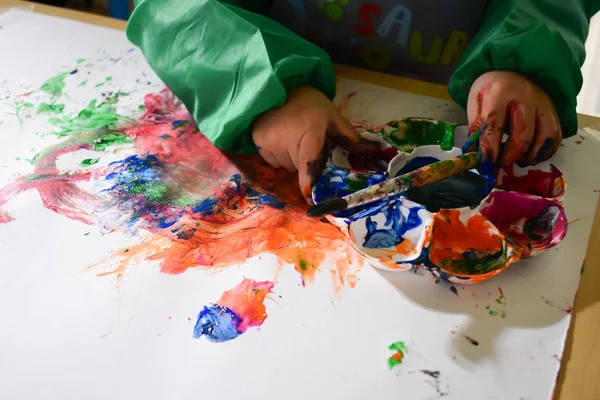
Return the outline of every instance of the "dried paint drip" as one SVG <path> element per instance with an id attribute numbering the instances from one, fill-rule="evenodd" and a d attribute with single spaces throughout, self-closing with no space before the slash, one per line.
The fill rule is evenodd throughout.
<path id="1" fill-rule="evenodd" d="M 353 245 L 374 267 L 394 271 L 404 271 L 425 266 L 437 278 L 461 285 L 482 282 L 496 275 L 521 258 L 535 255 L 558 244 L 566 234 L 567 221 L 561 201 L 566 187 L 564 178 L 557 168 L 548 163 L 531 166 L 514 165 L 503 169 L 495 169 L 489 156 L 486 162 L 471 170 L 447 179 L 330 216 L 330 221 L 348 235 Z M 368 139 L 378 138 L 382 149 L 394 148 L 399 153 L 391 159 L 382 156 L 381 164 L 371 159 L 368 164 L 358 163 L 346 152 L 334 148 L 323 173 L 313 188 L 313 200 L 318 204 L 325 200 L 349 195 L 367 187 L 375 190 L 383 180 L 405 175 L 424 167 L 424 171 L 446 171 L 455 167 L 453 160 L 464 153 L 453 138 L 457 126 L 424 119 L 408 119 L 390 123 L 386 126 L 364 134 Z M 418 182 L 427 172 L 420 171 L 412 178 Z M 465 147 L 475 143 L 474 134 Z M 385 164 L 389 167 L 385 173 L 379 168 Z"/>
<path id="2" fill-rule="evenodd" d="M 403 341 L 399 341 L 391 344 L 388 349 L 396 352 L 392 356 L 388 358 L 388 366 L 390 370 L 397 366 L 401 364 L 404 358 L 406 351 L 406 347 Z"/>
<path id="3" fill-rule="evenodd" d="M 261 326 L 267 317 L 264 300 L 274 286 L 274 282 L 259 282 L 249 279 L 245 279 L 232 290 L 224 292 L 220 299 L 215 303 L 204 307 L 199 314 L 194 328 L 193 337 L 197 339 L 205 335 L 209 341 L 220 342 L 231 340 L 246 332 L 248 328 Z"/>
<path id="4" fill-rule="evenodd" d="M 265 252 L 274 254 L 282 265 L 292 263 L 303 284 L 312 282 L 326 258 L 331 264 L 331 280 L 336 291 L 356 285 L 356 273 L 362 262 L 340 231 L 329 223 L 306 217 L 307 206 L 297 185 L 297 176 L 285 171 L 272 169 L 258 155 L 233 157 L 221 153 L 197 129 L 185 108 L 169 91 L 145 96 L 144 115 L 137 120 L 116 114 L 116 105 L 121 97 L 116 95 L 101 103 L 94 101 L 74 116 L 51 117 L 49 121 L 57 127 L 56 134 L 64 140 L 41 151 L 34 159 L 34 171 L 0 190 L 0 224 L 13 220 L 3 206 L 21 192 L 34 189 L 39 193 L 45 207 L 69 218 L 100 227 L 105 232 L 121 231 L 143 238 L 144 244 L 128 247 L 128 251 L 116 250 L 107 262 L 93 267 L 102 268 L 100 275 L 112 275 L 119 279 L 127 270 L 147 260 L 159 260 L 161 272 L 178 275 L 190 268 L 219 269 L 234 265 Z M 57 160 L 68 154 L 77 157 L 82 150 L 86 151 L 75 169 L 66 171 L 57 168 Z M 107 154 L 127 154 L 122 159 L 109 164 L 104 161 Z M 97 153 L 90 157 L 89 151 Z"/>

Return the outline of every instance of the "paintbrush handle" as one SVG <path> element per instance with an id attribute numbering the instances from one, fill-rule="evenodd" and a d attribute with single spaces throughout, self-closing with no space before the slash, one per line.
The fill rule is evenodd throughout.
<path id="1" fill-rule="evenodd" d="M 470 152 L 457 157 L 433 163 L 403 175 L 393 178 L 343 197 L 347 204 L 346 210 L 380 200 L 392 195 L 404 192 L 412 188 L 415 188 L 434 183 L 449 177 L 454 176 L 471 169 L 475 167 L 477 160 L 477 152 Z"/>

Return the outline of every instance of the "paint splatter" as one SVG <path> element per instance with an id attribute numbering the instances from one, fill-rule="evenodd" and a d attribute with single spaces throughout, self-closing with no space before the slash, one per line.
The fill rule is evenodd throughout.
<path id="1" fill-rule="evenodd" d="M 488 315 L 493 317 L 500 316 L 501 318 L 505 318 L 506 317 L 506 313 L 504 310 L 492 309 L 489 305 L 484 308 L 488 311 Z"/>
<path id="2" fill-rule="evenodd" d="M 46 113 L 55 114 L 59 114 L 63 112 L 65 108 L 65 104 L 50 104 L 43 102 L 38 106 L 37 113 L 38 114 L 42 114 Z"/>
<path id="3" fill-rule="evenodd" d="M 190 268 L 219 269 L 238 264 L 266 252 L 274 254 L 282 265 L 292 264 L 303 282 L 311 283 L 320 271 L 324 259 L 329 261 L 333 286 L 336 291 L 356 285 L 357 272 L 364 260 L 351 246 L 336 226 L 320 220 L 306 217 L 307 206 L 297 185 L 297 176 L 288 172 L 271 168 L 258 156 L 228 156 L 216 149 L 196 128 L 190 115 L 167 90 L 146 96 L 144 116 L 138 122 L 117 114 L 114 102 L 92 102 L 75 116 L 51 117 L 50 121 L 60 129 L 55 133 L 64 140 L 43 150 L 36 156 L 33 174 L 22 177 L 0 190 L 0 223 L 10 222 L 12 218 L 4 208 L 5 204 L 22 191 L 37 190 L 45 207 L 74 220 L 99 227 L 104 232 L 120 231 L 144 237 L 144 244 L 128 247 L 129 251 L 115 250 L 109 260 L 89 268 L 101 268 L 99 276 L 111 275 L 119 279 L 127 270 L 145 261 L 159 260 L 162 273 L 179 274 Z M 98 152 L 96 157 L 82 157 L 81 170 L 64 171 L 57 167 L 57 159 L 67 154 L 77 155 L 81 150 Z M 133 155 L 107 165 L 94 160 L 102 160 L 105 152 L 125 149 Z M 184 124 L 173 130 L 174 121 L 191 121 Z M 309 268 L 301 268 L 300 260 L 304 260 Z"/>
<path id="4" fill-rule="evenodd" d="M 249 279 L 245 279 L 231 290 L 225 292 L 216 303 L 204 307 L 198 316 L 194 329 L 193 337 L 197 339 L 205 335 L 210 341 L 221 342 L 233 339 L 244 333 L 248 328 L 261 326 L 267 317 L 264 301 L 274 285 L 271 281 L 259 282 Z"/>
<path id="5" fill-rule="evenodd" d="M 568 314 L 571 314 L 573 309 L 573 306 L 563 307 L 557 305 L 553 302 L 547 299 L 543 296 L 541 298 L 543 299 L 546 304 L 553 308 L 559 309 L 560 310 Z"/>
<path id="6" fill-rule="evenodd" d="M 52 95 L 58 96 L 62 95 L 63 89 L 65 88 L 65 84 L 64 80 L 69 74 L 69 72 L 65 72 L 57 75 L 51 78 L 44 82 L 40 88 L 41 91 L 48 93 Z"/>
<path id="7" fill-rule="evenodd" d="M 458 292 L 455 286 L 453 286 L 453 285 L 449 287 L 449 290 L 454 294 L 457 296 L 458 296 Z"/>
<path id="8" fill-rule="evenodd" d="M 388 366 L 390 370 L 397 366 L 401 364 L 404 358 L 406 351 L 407 351 L 404 342 L 400 341 L 391 344 L 388 349 L 396 352 L 388 359 Z"/>
<path id="9" fill-rule="evenodd" d="M 474 339 L 469 336 L 465 335 L 462 336 L 472 345 L 475 346 L 479 346 L 479 342 L 478 341 Z"/>
<path id="10" fill-rule="evenodd" d="M 440 371 L 422 370 L 421 371 L 422 373 L 431 377 L 435 379 L 438 379 L 440 375 Z"/>

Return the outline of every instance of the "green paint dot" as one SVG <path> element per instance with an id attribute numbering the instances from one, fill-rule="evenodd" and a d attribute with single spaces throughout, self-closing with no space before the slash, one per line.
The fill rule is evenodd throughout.
<path id="1" fill-rule="evenodd" d="M 95 87 L 99 87 L 104 86 L 105 83 L 103 82 L 96 84 Z"/>
<path id="2" fill-rule="evenodd" d="M 77 64 L 80 64 L 86 61 L 87 60 L 83 58 L 79 58 L 78 60 L 77 58 Z"/>
<path id="3" fill-rule="evenodd" d="M 99 162 L 99 158 L 93 158 L 95 159 L 89 158 L 81 161 L 80 165 L 83 167 L 88 167 L 95 164 Z"/>
<path id="4" fill-rule="evenodd" d="M 137 108 L 141 111 L 142 111 L 146 109 L 145 105 L 141 105 Z"/>
<path id="5" fill-rule="evenodd" d="M 306 271 L 308 267 L 308 264 L 306 260 L 300 259 L 299 262 L 299 267 L 301 270 L 302 271 Z"/>
<path id="6" fill-rule="evenodd" d="M 110 77 L 106 77 L 106 81 L 111 81 L 113 79 L 112 76 L 108 76 Z"/>
<path id="7" fill-rule="evenodd" d="M 86 85 L 88 81 L 86 80 L 85 80 L 78 85 L 80 87 L 81 87 Z"/>

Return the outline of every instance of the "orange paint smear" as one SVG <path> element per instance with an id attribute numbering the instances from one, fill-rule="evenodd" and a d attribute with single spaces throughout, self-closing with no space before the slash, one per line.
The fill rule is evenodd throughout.
<path id="1" fill-rule="evenodd" d="M 228 308 L 237 314 L 242 319 L 237 329 L 242 332 L 246 331 L 249 327 L 260 326 L 267 317 L 266 308 L 263 303 L 266 297 L 271 291 L 274 285 L 272 282 L 265 281 L 259 282 L 249 279 L 245 279 L 234 288 L 223 293 L 220 299 L 216 302 L 219 306 L 223 306 Z"/>
<path id="2" fill-rule="evenodd" d="M 441 210 L 435 215 L 430 252 L 430 259 L 436 265 L 441 266 L 445 260 L 465 260 L 464 253 L 472 252 L 478 255 L 488 255 L 496 253 L 502 250 L 503 235 L 494 232 L 495 228 L 486 218 L 480 215 L 474 215 L 469 218 L 466 225 L 459 218 L 460 214 L 459 210 Z"/>
<path id="3" fill-rule="evenodd" d="M 404 357 L 404 355 L 399 351 L 395 353 L 390 357 L 390 358 L 395 361 L 399 363 L 401 363 Z"/>

